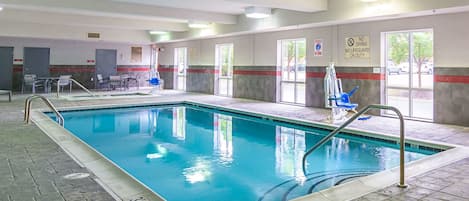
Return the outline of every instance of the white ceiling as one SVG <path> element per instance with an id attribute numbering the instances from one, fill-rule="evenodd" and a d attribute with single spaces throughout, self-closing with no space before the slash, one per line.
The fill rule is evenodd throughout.
<path id="1" fill-rule="evenodd" d="M 251 5 L 250 4 L 231 1 L 225 0 L 112 0 L 118 2 L 122 2 L 136 4 L 143 4 L 147 5 L 167 7 L 174 8 L 179 8 L 196 10 L 212 12 L 216 12 L 235 15 L 243 13 L 244 8 Z"/>
<path id="2" fill-rule="evenodd" d="M 123 2 L 135 4 L 141 4 L 174 8 L 179 8 L 221 13 L 238 15 L 243 13 L 245 8 L 249 6 L 256 6 L 274 8 L 305 12 L 314 12 L 326 9 L 327 4 L 327 0 L 112 0 L 118 2 Z"/>
<path id="3" fill-rule="evenodd" d="M 286 4 L 284 0 L 39 0 L 0 0 L 0 5 L 4 6 L 4 11 L 0 15 L 0 21 L 25 22 L 32 23 L 90 27 L 104 27 L 118 29 L 149 30 L 172 31 L 184 31 L 188 30 L 187 23 L 190 20 L 203 21 L 220 24 L 237 24 L 237 15 L 242 14 L 245 7 L 250 6 L 263 6 L 284 9 L 299 9 L 313 11 L 325 9 L 324 4 L 328 0 L 290 0 Z M 317 4 L 314 2 L 324 2 Z"/>

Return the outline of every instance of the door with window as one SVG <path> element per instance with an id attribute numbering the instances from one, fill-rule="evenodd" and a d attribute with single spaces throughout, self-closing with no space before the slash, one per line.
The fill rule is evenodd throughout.
<path id="1" fill-rule="evenodd" d="M 227 96 L 231 97 L 232 96 L 233 82 L 233 48 L 233 44 L 220 44 L 216 45 L 216 53 L 215 57 L 216 59 L 215 64 L 218 70 L 219 70 L 218 81 L 218 95 Z"/>
<path id="2" fill-rule="evenodd" d="M 401 111 L 404 116 L 415 119 L 422 119 L 433 120 L 433 70 L 433 34 L 432 30 L 418 30 L 414 31 L 391 32 L 385 33 L 386 44 L 385 53 L 386 79 L 386 104 L 397 107 Z M 385 114 L 394 114 L 393 112 L 385 111 Z"/>
<path id="3" fill-rule="evenodd" d="M 176 85 L 176 89 L 179 90 L 184 90 L 185 92 L 186 86 L 186 80 L 187 62 L 187 48 L 183 47 L 181 48 L 175 48 L 174 61 L 175 67 L 177 68 Z"/>
<path id="4" fill-rule="evenodd" d="M 306 39 L 289 39 L 287 40 L 280 40 L 278 46 L 280 47 L 279 49 L 280 59 L 279 63 L 281 67 L 280 97 L 280 102 L 299 104 L 305 104 L 305 91 L 306 69 Z"/>

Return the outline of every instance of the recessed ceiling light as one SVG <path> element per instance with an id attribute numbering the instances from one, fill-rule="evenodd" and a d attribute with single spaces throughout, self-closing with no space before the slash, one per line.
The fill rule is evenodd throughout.
<path id="1" fill-rule="evenodd" d="M 195 21 L 189 20 L 188 25 L 191 28 L 205 28 L 209 27 L 210 23 L 202 21 Z"/>
<path id="2" fill-rule="evenodd" d="M 4 10 L 2 9 L 4 8 L 0 6 L 0 11 Z"/>
<path id="3" fill-rule="evenodd" d="M 271 8 L 260 7 L 250 6 L 245 8 L 245 13 L 246 17 L 251 18 L 257 18 L 255 19 L 265 18 L 271 16 Z"/>
<path id="4" fill-rule="evenodd" d="M 150 31 L 148 32 L 152 35 L 159 35 L 169 33 L 165 31 Z"/>

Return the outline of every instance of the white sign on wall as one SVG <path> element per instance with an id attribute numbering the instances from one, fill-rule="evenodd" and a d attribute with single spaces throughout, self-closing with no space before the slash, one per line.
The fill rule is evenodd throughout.
<path id="1" fill-rule="evenodd" d="M 345 58 L 369 58 L 370 52 L 369 40 L 369 36 L 354 36 L 356 37 L 351 37 L 345 38 Z"/>
<path id="2" fill-rule="evenodd" d="M 315 39 L 314 42 L 314 56 L 323 56 L 323 43 L 322 39 Z"/>

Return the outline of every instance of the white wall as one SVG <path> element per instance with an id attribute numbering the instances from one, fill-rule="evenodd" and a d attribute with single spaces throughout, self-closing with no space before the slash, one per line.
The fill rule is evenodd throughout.
<path id="1" fill-rule="evenodd" d="M 149 45 L 116 43 L 98 42 L 100 41 L 92 42 L 83 41 L 61 40 L 38 39 L 26 38 L 20 38 L 0 37 L 0 46 L 10 46 L 14 47 L 14 59 L 23 59 L 23 53 L 24 47 L 46 47 L 50 48 L 50 65 L 93 65 L 96 63 L 88 63 L 87 60 L 95 60 L 95 55 L 96 49 L 117 49 L 117 65 L 150 65 L 150 58 L 151 50 Z M 134 46 L 142 47 L 142 63 L 134 63 L 130 62 L 131 52 L 131 47 Z M 22 62 L 15 62 L 15 64 L 22 64 Z"/>
<path id="2" fill-rule="evenodd" d="M 173 47 L 190 47 L 189 65 L 194 65 L 201 64 L 210 65 L 214 65 L 215 44 L 220 43 L 234 43 L 234 49 L 235 65 L 251 65 L 255 66 L 276 65 L 277 49 L 277 40 L 283 39 L 302 38 L 306 38 L 307 42 L 307 66 L 326 66 L 330 61 L 334 61 L 337 66 L 364 67 L 376 67 L 381 65 L 381 33 L 392 31 L 424 29 L 433 29 L 434 33 L 434 58 L 435 66 L 440 67 L 469 67 L 469 27 L 467 23 L 469 20 L 469 12 L 462 13 L 447 14 L 379 21 L 346 24 L 312 28 L 244 35 L 239 36 L 187 41 L 183 42 L 169 43 L 162 43 L 157 45 L 165 48 L 165 52 L 160 52 L 160 64 L 173 64 Z M 370 58 L 350 59 L 346 59 L 344 55 L 345 37 L 364 35 L 370 36 Z M 322 57 L 313 57 L 313 43 L 314 39 L 323 39 L 324 48 Z"/>

